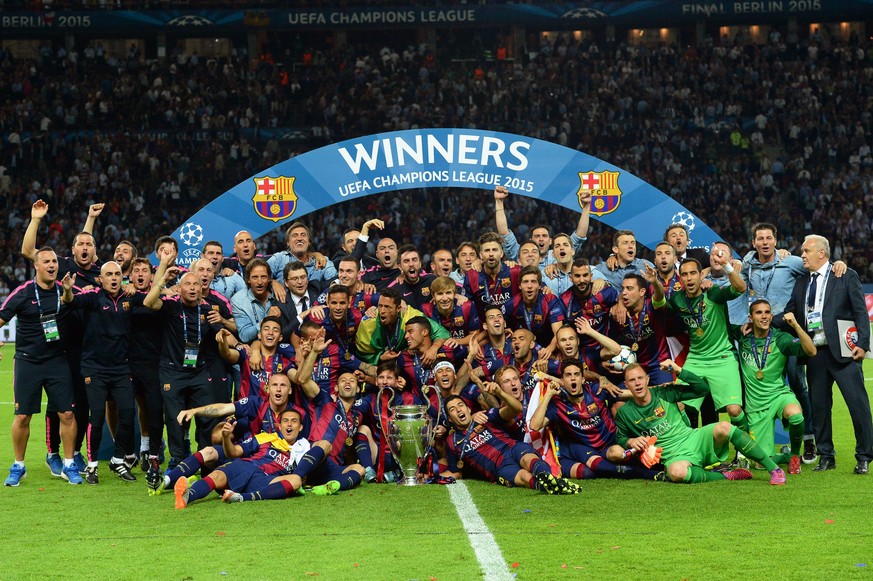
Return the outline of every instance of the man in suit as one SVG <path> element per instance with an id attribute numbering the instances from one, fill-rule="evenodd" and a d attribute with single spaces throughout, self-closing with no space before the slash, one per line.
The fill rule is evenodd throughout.
<path id="1" fill-rule="evenodd" d="M 288 290 L 285 302 L 275 304 L 270 313 L 281 318 L 282 324 L 282 333 L 283 341 L 291 343 L 291 336 L 295 332 L 316 301 L 319 293 L 309 282 L 306 267 L 300 261 L 292 261 L 285 266 L 283 274 L 285 286 Z"/>
<path id="2" fill-rule="evenodd" d="M 358 261 L 360 271 L 377 266 L 380 262 L 375 258 L 366 254 L 370 230 L 372 228 L 379 230 L 384 230 L 384 222 L 379 219 L 370 219 L 364 223 L 361 230 L 354 229 L 350 229 L 344 232 L 342 245 L 340 249 L 331 259 L 338 272 L 339 268 L 339 262 L 344 258 L 350 255 L 355 257 Z"/>
<path id="3" fill-rule="evenodd" d="M 830 470 L 836 468 L 832 434 L 831 410 L 833 402 L 832 387 L 835 380 L 850 412 L 856 439 L 856 474 L 867 474 L 869 461 L 873 458 L 873 420 L 864 381 L 862 362 L 870 344 L 870 324 L 862 288 L 857 273 L 850 269 L 840 278 L 833 276 L 828 239 L 817 235 L 808 235 L 803 242 L 801 254 L 804 267 L 808 272 L 798 277 L 784 311 L 794 313 L 796 319 L 812 337 L 819 352 L 808 361 L 807 376 L 813 419 L 813 427 L 820 456 L 820 460 L 814 471 Z M 851 320 L 857 330 L 857 339 L 849 357 L 841 356 L 842 339 L 838 329 L 837 320 Z"/>

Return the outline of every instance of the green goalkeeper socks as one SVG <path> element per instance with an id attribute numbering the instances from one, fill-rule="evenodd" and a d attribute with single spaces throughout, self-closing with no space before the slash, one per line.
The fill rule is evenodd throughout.
<path id="1" fill-rule="evenodd" d="M 777 468 L 776 464 L 773 461 L 753 439 L 745 432 L 735 427 L 731 431 L 729 440 L 734 446 L 737 451 L 746 457 L 759 463 L 767 470 L 771 471 Z"/>
<path id="2" fill-rule="evenodd" d="M 804 418 L 802 414 L 796 414 L 788 418 L 789 428 L 788 430 L 789 434 L 790 447 L 792 456 L 801 454 L 802 441 L 805 429 L 804 422 Z"/>
<path id="3" fill-rule="evenodd" d="M 735 417 L 730 417 L 730 422 L 732 425 L 737 427 L 744 432 L 748 432 L 749 428 L 745 412 L 741 408 L 740 414 Z"/>
<path id="4" fill-rule="evenodd" d="M 696 466 L 689 466 L 688 470 L 683 481 L 690 484 L 711 481 L 724 480 L 727 478 L 721 473 L 712 471 L 708 471 Z"/>

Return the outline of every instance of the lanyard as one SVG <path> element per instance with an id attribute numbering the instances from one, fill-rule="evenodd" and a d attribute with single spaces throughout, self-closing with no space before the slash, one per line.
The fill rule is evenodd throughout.
<path id="1" fill-rule="evenodd" d="M 753 297 L 767 298 L 768 294 L 768 291 L 774 277 L 776 268 L 776 265 L 769 269 L 769 277 L 764 288 L 763 293 L 759 293 L 753 288 L 752 279 L 752 266 L 750 263 L 747 277 L 748 281 L 748 295 L 750 303 L 754 301 Z"/>
<path id="2" fill-rule="evenodd" d="M 398 347 L 400 335 L 401 323 L 399 316 L 395 324 L 393 341 L 386 345 L 386 349 L 391 350 L 396 350 Z M 382 326 L 383 339 L 387 338 L 386 334 L 386 330 L 384 326 Z"/>
<path id="3" fill-rule="evenodd" d="M 755 361 L 759 371 L 759 380 L 765 366 L 770 347 L 772 336 L 772 329 L 769 329 L 763 349 L 763 351 L 759 357 L 756 337 L 752 333 L 750 340 Z"/>
<path id="4" fill-rule="evenodd" d="M 491 290 L 489 280 L 489 276 L 483 269 L 482 275 L 484 276 L 485 286 L 484 284 L 485 304 L 488 305 L 492 304 L 491 297 Z M 494 289 L 493 291 L 496 295 L 500 284 L 500 276 L 501 268 L 495 276 L 494 285 Z"/>
<path id="5" fill-rule="evenodd" d="M 420 357 L 417 355 L 413 354 L 413 369 L 418 380 L 419 384 L 419 389 L 425 386 L 431 375 L 430 371 L 423 368 Z"/>
<path id="6" fill-rule="evenodd" d="M 700 294 L 700 302 L 696 313 L 692 311 L 691 302 L 687 294 L 684 294 L 684 300 L 687 308 L 690 314 L 694 315 L 697 321 L 698 327 L 698 333 L 702 334 L 703 313 L 705 306 L 705 292 Z"/>
<path id="7" fill-rule="evenodd" d="M 188 339 L 187 324 L 187 319 L 185 311 L 185 307 L 186 306 L 182 305 L 183 333 L 183 339 L 185 346 L 189 345 Z M 197 309 L 197 340 L 195 345 L 199 346 L 201 342 L 201 326 L 200 305 L 198 302 Z"/>
<path id="8" fill-rule="evenodd" d="M 346 431 L 347 437 L 351 436 L 350 423 L 352 423 L 348 421 L 347 412 L 341 398 L 337 397 L 336 404 L 340 412 L 339 416 L 342 419 L 338 419 L 339 428 Z"/>
<path id="9" fill-rule="evenodd" d="M 821 313 L 822 311 L 824 297 L 824 293 L 831 270 L 831 266 L 829 262 L 827 268 L 820 284 L 817 287 L 816 297 L 814 299 L 814 308 L 812 312 L 816 312 Z M 808 284 L 806 295 L 806 304 L 809 305 L 810 292 L 812 284 L 813 278 L 814 277 L 810 276 L 810 281 Z M 807 309 L 809 312 L 809 308 L 807 305 Z"/>
<path id="10" fill-rule="evenodd" d="M 634 325 L 632 317 L 627 318 L 632 337 L 635 343 L 639 342 L 642 335 L 642 332 L 644 320 L 647 314 L 647 310 L 648 304 L 646 300 L 644 302 L 642 310 L 638 318 L 638 322 L 636 326 Z"/>
<path id="11" fill-rule="evenodd" d="M 527 329 L 533 332 L 532 322 L 532 318 L 537 306 L 536 301 L 532 309 L 528 310 L 522 299 L 521 304 Z"/>
<path id="12" fill-rule="evenodd" d="M 39 285 L 34 277 L 34 289 L 36 301 L 40 317 L 44 316 L 43 315 L 39 293 Z M 57 295 L 57 304 L 55 316 L 57 316 L 59 313 L 61 301 L 60 291 L 58 286 L 55 282 L 55 287 Z"/>
<path id="13" fill-rule="evenodd" d="M 259 388 L 264 389 L 271 376 L 275 374 L 278 366 L 279 359 L 279 355 L 280 354 L 276 353 L 273 355 L 271 367 L 269 374 L 267 371 L 266 366 L 259 372 L 255 372 L 255 376 L 262 384 Z"/>

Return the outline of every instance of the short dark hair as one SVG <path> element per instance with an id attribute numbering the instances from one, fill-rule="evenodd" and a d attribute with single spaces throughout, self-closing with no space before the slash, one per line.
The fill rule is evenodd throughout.
<path id="1" fill-rule="evenodd" d="M 675 229 L 682 229 L 688 237 L 689 233 L 688 227 L 684 224 L 678 223 L 672 223 L 666 229 L 663 236 L 666 241 L 670 232 Z"/>
<path id="2" fill-rule="evenodd" d="M 683 266 L 688 263 L 693 263 L 697 268 L 698 272 L 702 271 L 702 267 L 700 262 L 694 258 L 689 257 L 684 259 L 680 262 L 679 269 L 680 273 Z"/>
<path id="3" fill-rule="evenodd" d="M 206 248 L 210 246 L 217 246 L 222 252 L 223 254 L 223 246 L 219 241 L 215 240 L 208 240 L 203 246 L 203 250 L 204 252 Z"/>
<path id="4" fill-rule="evenodd" d="M 337 262 L 337 265 L 344 262 L 351 262 L 355 264 L 357 270 L 360 270 L 360 264 L 357 258 L 350 254 L 342 255 Z"/>
<path id="5" fill-rule="evenodd" d="M 756 236 L 757 231 L 762 230 L 771 230 L 775 239 L 778 237 L 777 227 L 774 224 L 765 222 L 760 222 L 755 224 L 752 228 L 752 239 Z"/>
<path id="6" fill-rule="evenodd" d="M 396 288 L 390 287 L 385 289 L 379 294 L 383 297 L 391 299 L 396 305 L 400 305 L 402 300 L 402 296 L 400 292 Z"/>
<path id="7" fill-rule="evenodd" d="M 155 242 L 154 251 L 157 252 L 161 245 L 166 243 L 170 243 L 178 252 L 178 243 L 174 237 L 168 235 L 164 235 L 157 238 Z"/>
<path id="8" fill-rule="evenodd" d="M 478 244 L 481 251 L 481 246 L 487 243 L 495 242 L 502 246 L 503 239 L 501 235 L 496 232 L 487 232 L 480 236 L 478 240 Z"/>
<path id="9" fill-rule="evenodd" d="M 397 251 L 398 257 L 402 257 L 403 254 L 410 252 L 415 252 L 421 260 L 421 253 L 415 245 L 407 243 L 399 247 Z"/>
<path id="10" fill-rule="evenodd" d="M 419 325 L 426 328 L 431 329 L 430 323 L 430 319 L 423 315 L 419 315 L 412 317 L 406 321 L 405 326 L 406 328 L 410 325 Z"/>
<path id="11" fill-rule="evenodd" d="M 573 268 L 581 267 L 585 267 L 585 266 L 589 267 L 591 266 L 587 258 L 581 257 L 574 259 L 572 265 Z"/>
<path id="12" fill-rule="evenodd" d="M 613 238 L 613 246 L 617 246 L 619 237 L 628 235 L 634 237 L 634 240 L 637 240 L 633 231 L 628 229 L 621 229 L 623 230 L 618 230 L 614 233 Z"/>
<path id="13" fill-rule="evenodd" d="M 631 279 L 635 281 L 639 287 L 645 289 L 648 287 L 648 283 L 643 276 L 637 273 L 628 273 L 622 278 L 625 280 Z"/>
<path id="14" fill-rule="evenodd" d="M 448 407 L 449 403 L 455 400 L 461 400 L 466 405 L 465 401 L 460 395 L 454 394 L 446 398 L 443 405 L 446 409 Z"/>
<path id="15" fill-rule="evenodd" d="M 761 298 L 758 299 L 753 301 L 749 306 L 749 314 L 751 314 L 753 310 L 758 304 L 762 304 L 762 303 L 766 304 L 770 307 L 770 304 L 768 300 Z"/>
<path id="16" fill-rule="evenodd" d="M 401 374 L 396 364 L 396 360 L 388 360 L 386 361 L 380 361 L 376 368 L 376 374 L 377 376 L 384 371 L 388 371 L 397 377 Z"/>
<path id="17" fill-rule="evenodd" d="M 120 241 L 116 244 L 116 247 L 123 244 L 128 246 L 132 249 L 133 255 L 134 258 L 138 257 L 138 250 L 136 246 L 130 241 L 125 239 Z"/>
<path id="18" fill-rule="evenodd" d="M 300 270 L 306 270 L 305 266 L 301 261 L 293 260 L 286 264 L 283 270 L 283 280 L 287 279 L 288 275 L 291 271 Z M 308 277 L 308 270 L 307 272 L 307 279 Z"/>
<path id="19" fill-rule="evenodd" d="M 268 322 L 272 322 L 278 324 L 281 330 L 282 324 L 280 317 L 268 315 L 261 320 L 259 324 L 259 328 L 263 327 L 264 323 Z"/>
<path id="20" fill-rule="evenodd" d="M 326 295 L 329 296 L 335 294 L 343 294 L 347 296 L 347 297 L 351 297 L 352 294 L 350 289 L 346 286 L 341 284 L 335 284 L 328 288 Z"/>
<path id="21" fill-rule="evenodd" d="M 581 360 L 573 358 L 569 358 L 562 361 L 561 371 L 562 375 L 568 367 L 577 366 L 583 373 L 587 368 L 586 364 Z"/>
<path id="22" fill-rule="evenodd" d="M 542 273 L 537 265 L 529 265 L 522 268 L 519 276 L 519 280 L 523 279 L 526 275 L 535 275 L 539 283 L 542 284 Z"/>

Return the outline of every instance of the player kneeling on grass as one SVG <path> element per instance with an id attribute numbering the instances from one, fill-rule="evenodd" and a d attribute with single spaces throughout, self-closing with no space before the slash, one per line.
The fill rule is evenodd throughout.
<path id="1" fill-rule="evenodd" d="M 530 444 L 519 442 L 497 427 L 498 423 L 512 420 L 520 412 L 521 406 L 516 400 L 517 406 L 507 405 L 499 409 L 492 408 L 486 412 L 487 416 L 485 423 L 474 422 L 471 410 L 460 396 L 454 395 L 446 399 L 445 409 L 453 429 L 447 434 L 446 458 L 439 461 L 441 466 L 448 466 L 441 475 L 459 478 L 465 465 L 488 481 L 496 482 L 508 487 L 525 486 L 552 494 L 577 494 L 580 490 L 578 485 L 552 475 L 548 463 L 539 456 Z"/>
<path id="2" fill-rule="evenodd" d="M 674 482 L 694 483 L 715 480 L 743 480 L 752 478 L 751 472 L 742 468 L 723 473 L 707 471 L 702 467 L 727 460 L 730 442 L 743 455 L 762 464 L 770 473 L 770 484 L 778 485 L 785 484 L 785 474 L 747 433 L 725 421 L 707 425 L 697 429 L 691 428 L 685 421 L 676 402 L 702 397 L 710 390 L 707 381 L 682 368 L 669 359 L 661 363 L 663 369 L 675 372 L 686 385 L 671 383 L 649 388 L 649 379 L 643 368 L 636 363 L 625 368 L 625 383 L 633 398 L 616 412 L 617 442 L 621 446 L 643 452 L 649 448 L 653 435 L 662 451 L 661 460 L 666 466 L 669 478 Z"/>
<path id="3" fill-rule="evenodd" d="M 529 423 L 531 429 L 539 431 L 548 426 L 555 428 L 560 442 L 560 463 L 563 477 L 582 479 L 598 477 L 664 479 L 664 473 L 643 467 L 636 462 L 623 465 L 625 449 L 616 444 L 616 426 L 610 407 L 615 400 L 596 383 L 585 382 L 584 376 L 587 366 L 580 360 L 568 359 L 563 361 L 561 381 L 555 378 L 548 382 L 548 388 Z M 623 389 L 620 399 L 625 400 L 631 396 Z"/>
<path id="4" fill-rule="evenodd" d="M 740 327 L 732 326 L 730 331 L 738 344 L 741 363 L 740 368 L 745 383 L 745 409 L 751 434 L 762 448 L 769 453 L 774 453 L 774 419 L 781 419 L 788 424 L 790 447 L 790 457 L 782 454 L 772 457 L 777 464 L 788 461 L 790 474 L 798 474 L 802 471 L 800 455 L 804 431 L 804 420 L 800 403 L 784 380 L 784 375 L 789 356 L 815 356 L 817 351 L 812 339 L 803 329 L 791 312 L 784 313 L 784 322 L 798 334 L 796 338 L 771 326 L 773 317 L 770 304 L 765 300 L 756 300 L 750 305 L 749 314 L 752 332 L 744 336 Z"/>

